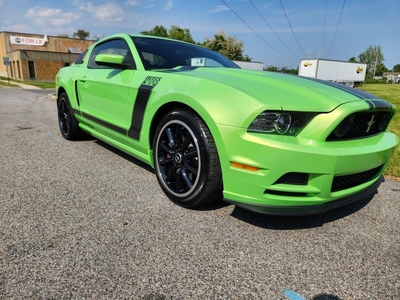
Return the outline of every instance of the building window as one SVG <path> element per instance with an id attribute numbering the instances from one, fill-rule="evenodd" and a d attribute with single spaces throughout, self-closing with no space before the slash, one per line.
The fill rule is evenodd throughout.
<path id="1" fill-rule="evenodd" d="M 17 61 L 16 64 L 17 64 L 16 67 L 16 77 L 17 79 L 21 79 L 21 72 L 20 65 L 20 61 Z"/>
<path id="2" fill-rule="evenodd" d="M 29 77 L 32 78 L 36 78 L 35 70 L 35 66 L 34 61 L 28 61 Z"/>

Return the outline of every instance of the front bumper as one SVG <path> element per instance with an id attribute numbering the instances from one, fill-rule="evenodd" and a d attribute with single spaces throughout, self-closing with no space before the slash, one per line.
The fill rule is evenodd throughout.
<path id="1" fill-rule="evenodd" d="M 220 131 L 224 139 L 226 153 L 220 155 L 224 186 L 224 197 L 226 201 L 251 210 L 270 214 L 291 215 L 314 214 L 319 213 L 360 200 L 375 192 L 381 182 L 382 174 L 398 142 L 398 138 L 394 134 L 387 132 L 371 137 L 346 141 L 328 142 L 318 142 L 302 137 L 294 137 L 260 134 L 249 134 L 244 129 L 225 126 L 220 126 Z M 259 168 L 255 171 L 237 168 L 231 162 Z"/>
<path id="2" fill-rule="evenodd" d="M 308 206 L 278 206 L 256 205 L 241 202 L 237 202 L 226 199 L 222 199 L 229 203 L 234 204 L 247 210 L 259 213 L 271 215 L 284 216 L 296 216 L 309 215 L 322 214 L 328 212 L 326 211 L 349 205 L 375 195 L 379 186 L 384 180 L 382 175 L 374 184 L 354 195 L 349 196 L 339 200 L 334 201 L 316 205 Z"/>

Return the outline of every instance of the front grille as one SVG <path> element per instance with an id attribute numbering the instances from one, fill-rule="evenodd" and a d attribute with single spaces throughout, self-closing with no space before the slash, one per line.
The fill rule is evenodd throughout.
<path id="1" fill-rule="evenodd" d="M 389 123 L 393 115 L 393 111 L 370 111 L 366 112 L 360 112 L 352 114 L 342 121 L 328 137 L 326 141 L 333 141 L 351 139 L 365 137 L 377 134 L 386 130 Z"/>
<path id="2" fill-rule="evenodd" d="M 382 164 L 381 166 L 362 172 L 354 174 L 339 176 L 335 176 L 332 183 L 331 192 L 335 192 L 354 187 L 364 183 L 370 180 L 380 173 L 382 169 Z"/>

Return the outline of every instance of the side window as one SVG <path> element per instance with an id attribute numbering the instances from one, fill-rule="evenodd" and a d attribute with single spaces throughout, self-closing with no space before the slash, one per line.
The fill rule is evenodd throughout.
<path id="1" fill-rule="evenodd" d="M 81 64 L 83 63 L 88 50 L 85 50 L 84 52 L 77 57 L 74 63 L 77 64 Z"/>
<path id="2" fill-rule="evenodd" d="M 130 51 L 128 46 L 124 40 L 120 39 L 113 40 L 107 41 L 96 46 L 93 50 L 90 57 L 88 67 L 97 69 L 102 68 L 108 68 L 110 67 L 101 66 L 96 64 L 95 59 L 98 54 L 117 54 L 121 55 L 125 57 L 125 63 L 129 64 L 134 69 L 134 62 Z"/>

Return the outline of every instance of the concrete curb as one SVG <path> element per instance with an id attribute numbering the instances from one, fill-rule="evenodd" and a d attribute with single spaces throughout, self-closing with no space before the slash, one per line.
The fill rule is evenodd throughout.
<path id="1" fill-rule="evenodd" d="M 26 89 L 41 89 L 41 88 L 31 85 L 29 85 L 17 82 L 10 80 L 9 84 L 10 83 L 11 84 L 17 85 L 21 88 Z M 0 80 L 2 82 L 8 83 L 8 81 L 9 80 Z"/>

